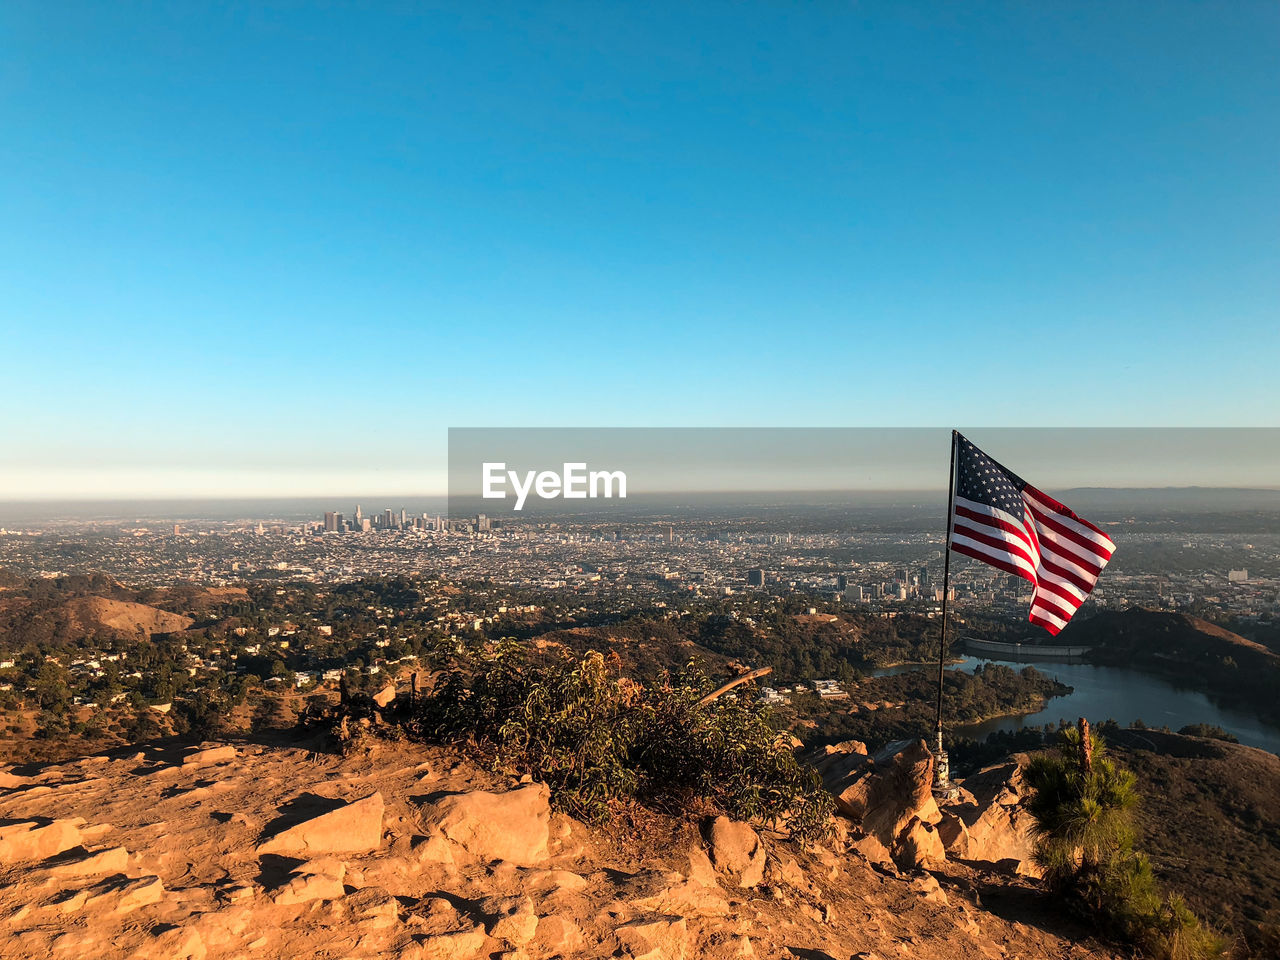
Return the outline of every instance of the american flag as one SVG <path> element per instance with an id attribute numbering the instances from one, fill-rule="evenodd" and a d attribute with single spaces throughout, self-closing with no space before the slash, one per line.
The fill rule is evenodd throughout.
<path id="1" fill-rule="evenodd" d="M 1029 581 L 1035 587 L 1029 619 L 1056 636 L 1086 599 L 1114 551 L 1115 545 L 1099 528 L 1081 518 L 1064 505 L 1029 484 L 986 455 L 962 435 L 956 434 L 956 474 L 949 543 L 953 551 L 979 560 Z"/>

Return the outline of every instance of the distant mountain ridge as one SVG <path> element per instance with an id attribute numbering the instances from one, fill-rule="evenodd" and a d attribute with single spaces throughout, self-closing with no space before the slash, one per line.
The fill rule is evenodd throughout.
<path id="1" fill-rule="evenodd" d="M 1212 487 L 1191 486 L 1187 487 L 1129 488 L 1083 487 L 1053 491 L 1053 495 L 1076 510 L 1091 506 L 1098 509 L 1124 509 L 1229 510 L 1280 510 L 1280 488 Z"/>

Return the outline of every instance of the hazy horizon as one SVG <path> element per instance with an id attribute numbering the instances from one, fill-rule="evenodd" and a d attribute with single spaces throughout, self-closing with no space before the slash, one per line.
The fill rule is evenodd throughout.
<path id="1" fill-rule="evenodd" d="M 206 520 L 224 522 L 232 520 L 321 519 L 328 509 L 352 515 L 357 504 L 369 515 L 404 509 L 410 514 L 448 515 L 451 499 L 445 495 L 392 496 L 372 494 L 323 497 L 125 498 L 48 500 L 0 500 L 0 525 L 66 521 L 109 522 Z M 532 519 L 562 513 L 634 514 L 649 508 L 708 505 L 726 508 L 750 506 L 753 500 L 775 507 L 825 507 L 845 505 L 855 508 L 900 508 L 945 512 L 946 488 L 903 490 L 758 490 L 659 492 L 642 493 L 603 508 L 598 502 L 565 511 L 563 503 L 538 509 L 515 519 Z M 1046 491 L 1075 508 L 1123 512 L 1139 505 L 1158 511 L 1194 511 L 1280 509 L 1280 487 L 1190 487 L 1077 488 Z M 468 512 L 487 512 L 499 520 L 512 519 L 512 514 L 498 512 L 480 502 L 460 500 L 453 507 Z"/>

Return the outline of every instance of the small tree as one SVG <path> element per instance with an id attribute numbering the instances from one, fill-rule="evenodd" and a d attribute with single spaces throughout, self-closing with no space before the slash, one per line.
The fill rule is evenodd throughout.
<path id="1" fill-rule="evenodd" d="M 1034 819 L 1037 838 L 1036 859 L 1050 888 L 1060 893 L 1069 892 L 1079 896 L 1095 910 L 1103 891 L 1117 879 L 1116 872 L 1135 858 L 1133 814 L 1139 801 L 1134 774 L 1116 765 L 1107 754 L 1101 738 L 1089 732 L 1086 740 L 1076 728 L 1062 731 L 1056 751 L 1034 756 L 1027 771 L 1027 783 L 1036 791 L 1027 806 Z M 1086 766 L 1086 750 L 1091 747 L 1091 760 Z"/>
<path id="2" fill-rule="evenodd" d="M 1135 847 L 1137 834 L 1134 819 L 1139 800 L 1136 775 L 1120 766 L 1108 755 L 1103 739 L 1090 732 L 1085 720 L 1079 728 L 1061 730 L 1056 750 L 1032 757 L 1025 779 L 1034 792 L 1028 803 L 1037 839 L 1035 855 L 1049 889 L 1067 899 L 1090 920 L 1111 928 L 1112 932 L 1135 943 L 1160 960 L 1199 960 L 1221 956 L 1224 946 L 1221 939 L 1203 926 L 1178 896 L 1163 897 L 1146 858 Z"/>

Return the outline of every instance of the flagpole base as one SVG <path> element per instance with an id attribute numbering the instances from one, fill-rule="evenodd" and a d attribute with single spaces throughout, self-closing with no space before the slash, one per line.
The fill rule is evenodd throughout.
<path id="1" fill-rule="evenodd" d="M 953 801 L 959 798 L 959 785 L 950 779 L 949 756 L 942 746 L 942 735 L 939 729 L 934 754 L 934 775 L 932 789 L 932 793 L 936 801 Z"/>

